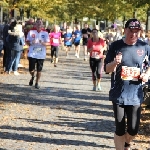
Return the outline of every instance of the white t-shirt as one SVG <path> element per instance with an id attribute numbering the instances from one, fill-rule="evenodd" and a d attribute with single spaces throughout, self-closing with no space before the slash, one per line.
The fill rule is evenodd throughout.
<path id="1" fill-rule="evenodd" d="M 35 40 L 35 44 L 30 46 L 29 48 L 28 57 L 30 57 L 40 59 L 45 59 L 46 57 L 46 46 L 40 44 L 40 40 L 43 42 L 50 42 L 50 41 L 49 37 L 48 32 L 42 30 L 39 32 L 36 31 L 38 30 L 30 30 L 27 35 L 27 37 L 26 41 L 27 41 L 31 42 Z"/>

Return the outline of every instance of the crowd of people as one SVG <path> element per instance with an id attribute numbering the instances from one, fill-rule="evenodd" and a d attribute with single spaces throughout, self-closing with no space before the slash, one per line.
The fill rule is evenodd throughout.
<path id="1" fill-rule="evenodd" d="M 31 77 L 29 84 L 31 87 L 34 83 L 34 79 L 36 75 L 35 86 L 36 90 L 40 88 L 39 83 L 44 62 L 46 55 L 46 46 L 51 44 L 51 63 L 54 63 L 54 67 L 57 67 L 60 46 L 64 48 L 67 59 L 69 56 L 69 52 L 73 46 L 76 59 L 80 58 L 80 46 L 83 45 L 83 60 L 87 61 L 89 57 L 89 66 L 91 69 L 91 75 L 93 83 L 93 91 L 102 91 L 101 83 L 103 66 L 106 73 L 111 73 L 111 88 L 109 92 L 109 98 L 112 102 L 113 106 L 116 128 L 114 139 L 116 150 L 130 150 L 130 144 L 138 132 L 140 122 L 141 106 L 143 102 L 143 84 L 149 80 L 150 72 L 149 64 L 150 54 L 150 33 L 146 34 L 140 23 L 137 19 L 130 19 L 126 22 L 124 31 L 122 27 L 114 28 L 110 28 L 104 33 L 100 32 L 97 25 L 91 30 L 86 22 L 83 28 L 78 24 L 72 29 L 72 26 L 67 26 L 61 29 L 57 24 L 52 29 L 44 27 L 42 19 L 38 18 L 35 22 L 29 20 L 24 27 L 14 19 L 11 19 L 9 23 L 4 26 L 3 31 L 3 51 L 4 49 L 3 63 L 4 71 L 9 75 L 12 71 L 15 75 L 19 75 L 18 70 L 21 54 L 25 45 L 28 45 L 28 50 L 29 70 Z M 126 117 L 127 119 L 127 128 L 126 125 Z"/>

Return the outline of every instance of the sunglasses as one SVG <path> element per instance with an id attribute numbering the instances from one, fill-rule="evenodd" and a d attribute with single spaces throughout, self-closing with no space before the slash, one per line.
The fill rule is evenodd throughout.
<path id="1" fill-rule="evenodd" d="M 130 32 L 135 33 L 137 33 L 141 30 L 138 28 L 132 28 L 131 27 Z"/>

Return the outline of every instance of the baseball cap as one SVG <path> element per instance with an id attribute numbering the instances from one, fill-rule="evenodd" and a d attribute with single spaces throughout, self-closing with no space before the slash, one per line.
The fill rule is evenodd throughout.
<path id="1" fill-rule="evenodd" d="M 134 19 L 129 19 L 125 24 L 125 28 L 134 29 L 141 29 L 141 26 L 140 21 L 136 20 L 138 19 L 132 18 Z"/>

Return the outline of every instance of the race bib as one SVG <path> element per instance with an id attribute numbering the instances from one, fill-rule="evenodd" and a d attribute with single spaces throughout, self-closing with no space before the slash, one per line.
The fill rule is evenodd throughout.
<path id="1" fill-rule="evenodd" d="M 94 52 L 93 50 L 91 57 L 94 58 L 99 59 L 100 58 L 99 53 L 100 52 Z"/>
<path id="2" fill-rule="evenodd" d="M 134 67 L 132 67 L 122 66 L 121 76 L 122 80 L 129 80 L 138 81 L 138 80 L 140 76 L 140 68 Z"/>
<path id="3" fill-rule="evenodd" d="M 53 38 L 53 43 L 58 44 L 59 44 L 59 39 L 57 39 Z"/>
<path id="4" fill-rule="evenodd" d="M 41 53 L 42 52 L 42 48 L 40 47 L 34 47 L 33 50 L 33 52 L 37 54 L 37 53 Z"/>

